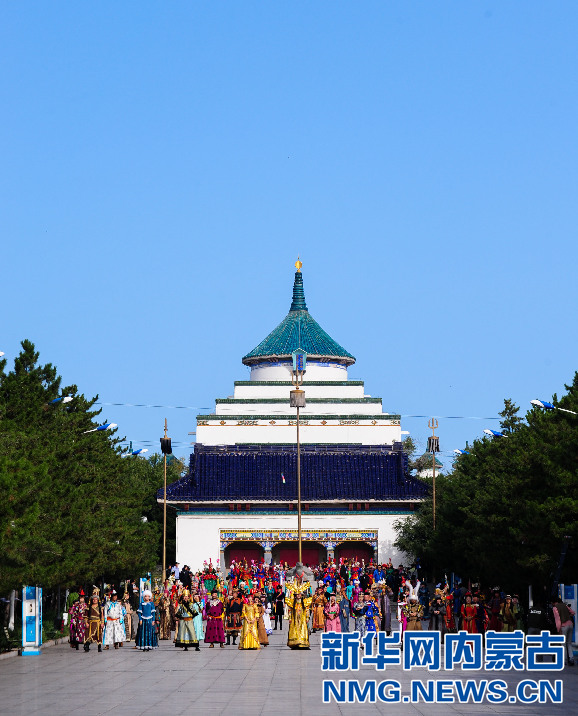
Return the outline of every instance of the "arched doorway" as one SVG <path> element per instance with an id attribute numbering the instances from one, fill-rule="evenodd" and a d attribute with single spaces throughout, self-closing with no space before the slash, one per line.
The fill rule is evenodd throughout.
<path id="1" fill-rule="evenodd" d="M 290 567 L 294 566 L 298 560 L 298 541 L 284 541 L 276 544 L 272 550 L 272 561 L 276 564 L 287 562 Z M 317 565 L 327 560 L 327 552 L 325 547 L 317 542 L 309 541 L 302 541 L 302 560 L 303 564 L 311 566 Z"/>
<path id="2" fill-rule="evenodd" d="M 362 541 L 345 541 L 336 546 L 335 551 L 335 559 L 337 563 L 341 558 L 346 559 L 353 559 L 356 561 L 360 561 L 364 560 L 366 564 L 374 557 L 374 550 L 372 545 Z"/>
<path id="3" fill-rule="evenodd" d="M 228 569 L 233 561 L 237 563 L 245 560 L 249 566 L 252 560 L 259 564 L 264 558 L 264 549 L 259 543 L 251 541 L 234 541 L 226 547 L 224 552 L 225 560 L 225 567 Z"/>

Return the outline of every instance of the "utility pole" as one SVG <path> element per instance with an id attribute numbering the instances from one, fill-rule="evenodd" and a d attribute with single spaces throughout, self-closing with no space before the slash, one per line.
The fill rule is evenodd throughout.
<path id="1" fill-rule="evenodd" d="M 428 422 L 428 426 L 432 431 L 432 436 L 428 437 L 428 450 L 432 455 L 432 471 L 433 493 L 433 529 L 435 532 L 436 526 L 436 485 L 435 481 L 436 475 L 436 460 L 435 453 L 439 451 L 439 437 L 434 434 L 439 425 L 437 418 L 431 418 Z"/>

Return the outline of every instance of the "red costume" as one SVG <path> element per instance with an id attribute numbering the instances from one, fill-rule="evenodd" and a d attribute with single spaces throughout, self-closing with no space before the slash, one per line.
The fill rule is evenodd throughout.
<path id="1" fill-rule="evenodd" d="M 477 606 L 471 603 L 466 603 L 461 606 L 462 628 L 469 633 L 472 634 L 478 633 L 476 621 L 477 612 L 478 612 Z"/>

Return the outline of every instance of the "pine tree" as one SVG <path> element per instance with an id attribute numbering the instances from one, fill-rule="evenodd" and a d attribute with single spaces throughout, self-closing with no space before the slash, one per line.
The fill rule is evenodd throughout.
<path id="1" fill-rule="evenodd" d="M 504 409 L 499 414 L 501 417 L 500 426 L 503 432 L 512 433 L 519 429 L 523 424 L 523 420 L 518 416 L 519 408 L 512 400 L 507 398 L 508 399 L 504 399 Z"/>
<path id="2" fill-rule="evenodd" d="M 437 482 L 436 532 L 431 529 L 431 500 L 425 501 L 412 519 L 397 525 L 397 546 L 413 555 L 421 557 L 425 567 L 435 565 L 481 582 L 487 587 L 496 583 L 512 589 L 523 589 L 530 583 L 549 586 L 557 565 L 565 535 L 572 537 L 561 580 L 572 580 L 578 566 L 578 556 L 574 546 L 578 541 L 578 417 L 557 410 L 549 411 L 534 408 L 527 413 L 525 421 L 517 416 L 518 408 L 511 401 L 505 400 L 502 428 L 509 433 L 507 439 L 484 438 L 473 442 L 467 455 L 457 457 L 452 473 Z M 578 412 L 578 373 L 559 402 L 561 407 Z M 559 404 L 555 395 L 552 402 Z"/>
<path id="3" fill-rule="evenodd" d="M 154 521 L 142 521 L 162 480 L 156 471 L 140 464 L 145 460 L 121 459 L 120 440 L 112 431 L 88 433 L 101 411 L 93 408 L 98 398 L 86 399 L 73 384 L 61 389 L 61 380 L 52 364 L 39 365 L 39 355 L 30 341 L 24 341 L 12 371 L 6 373 L 6 361 L 0 361 L 0 487 L 7 498 L 0 503 L 0 534 L 3 548 L 0 557 L 0 594 L 26 583 L 39 583 L 46 587 L 59 585 L 68 586 L 89 581 L 103 574 L 120 577 L 141 573 L 156 565 L 160 538 L 159 524 Z M 50 401 L 61 395 L 73 397 L 71 402 L 50 405 Z"/>

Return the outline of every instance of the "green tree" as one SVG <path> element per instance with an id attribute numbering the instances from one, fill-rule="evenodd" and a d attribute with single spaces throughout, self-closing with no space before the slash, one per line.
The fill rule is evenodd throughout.
<path id="1" fill-rule="evenodd" d="M 510 399 L 504 399 L 504 409 L 499 414 L 501 418 L 500 425 L 503 432 L 511 433 L 521 428 L 523 424 L 523 419 L 518 415 L 519 407 Z"/>
<path id="2" fill-rule="evenodd" d="M 402 442 L 403 450 L 408 455 L 408 469 L 410 473 L 423 471 L 432 468 L 432 458 L 431 454 L 425 453 L 417 456 L 417 445 L 414 439 L 410 436 L 406 436 Z"/>
<path id="3" fill-rule="evenodd" d="M 47 587 L 85 582 L 101 575 L 132 575 L 154 567 L 157 562 L 160 534 L 158 522 L 142 520 L 151 504 L 151 497 L 161 484 L 158 473 L 139 464 L 147 462 L 121 458 L 120 439 L 112 431 L 88 433 L 101 410 L 93 408 L 98 398 L 86 399 L 73 384 L 61 389 L 61 380 L 52 364 L 39 365 L 39 355 L 30 341 L 23 341 L 21 354 L 15 359 L 13 371 L 6 372 L 6 361 L 0 361 L 0 485 L 6 498 L 0 506 L 0 532 L 3 548 L 0 557 L 0 594 L 26 583 L 40 583 Z M 72 396 L 70 403 L 49 404 L 60 395 Z"/>
<path id="4" fill-rule="evenodd" d="M 517 406 L 506 400 L 502 417 L 509 437 L 476 439 L 466 455 L 457 456 L 451 474 L 436 483 L 437 496 L 436 531 L 431 530 L 431 502 L 426 500 L 414 517 L 397 525 L 397 547 L 422 558 L 423 565 L 456 572 L 489 585 L 495 582 L 520 590 L 530 583 L 548 584 L 556 568 L 564 535 L 570 535 L 572 539 L 565 566 L 566 579 L 574 574 L 578 565 L 575 545 L 578 538 L 578 419 L 560 411 L 545 412 L 534 408 L 526 414 L 526 423 L 517 417 Z M 578 373 L 559 406 L 578 411 Z"/>

